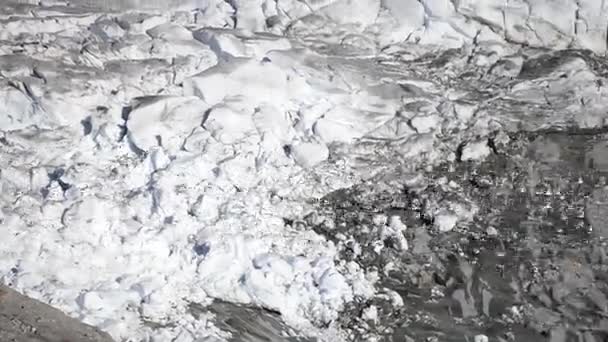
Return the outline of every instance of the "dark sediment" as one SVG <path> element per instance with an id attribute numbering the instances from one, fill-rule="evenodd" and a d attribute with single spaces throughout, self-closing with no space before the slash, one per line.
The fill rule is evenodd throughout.
<path id="1" fill-rule="evenodd" d="M 282 320 L 279 314 L 262 308 L 252 307 L 241 305 L 219 300 L 215 300 L 209 307 L 202 307 L 196 304 L 191 304 L 190 309 L 195 317 L 198 313 L 209 311 L 215 314 L 215 318 L 214 323 L 223 331 L 231 333 L 230 341 L 265 342 L 314 342 L 318 340 L 311 338 L 298 337 L 296 332 L 289 328 Z"/>
<path id="2" fill-rule="evenodd" d="M 22 295 L 6 286 L 0 286 L 0 341 L 5 342 L 113 342 L 109 335 L 95 328 L 68 317 L 60 311 L 42 303 Z"/>

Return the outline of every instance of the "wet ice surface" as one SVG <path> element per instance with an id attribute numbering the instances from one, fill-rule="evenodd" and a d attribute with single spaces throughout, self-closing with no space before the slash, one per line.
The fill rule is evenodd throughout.
<path id="1" fill-rule="evenodd" d="M 155 0 L 147 3 L 165 10 L 145 13 L 125 10 L 142 2 L 109 0 L 99 3 L 107 13 L 86 7 L 91 1 L 48 1 L 39 6 L 2 4 L 0 22 L 0 186 L 0 218 L 7 238 L 0 240 L 0 275 L 4 283 L 109 332 L 118 341 L 208 341 L 250 339 L 282 340 L 285 332 L 328 341 L 392 338 L 396 340 L 485 338 L 526 340 L 546 335 L 558 341 L 564 334 L 581 335 L 586 342 L 603 332 L 604 289 L 601 276 L 604 254 L 606 192 L 601 177 L 606 167 L 604 136 L 607 96 L 605 50 L 608 5 L 590 1 L 563 1 L 563 13 L 555 14 L 544 1 L 487 5 L 446 1 L 175 1 L 186 7 L 171 11 Z"/>

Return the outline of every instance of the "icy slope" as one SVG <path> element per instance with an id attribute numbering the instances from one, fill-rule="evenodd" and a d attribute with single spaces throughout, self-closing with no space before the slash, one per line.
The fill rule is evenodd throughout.
<path id="1" fill-rule="evenodd" d="M 0 269 L 4 282 L 111 333 L 117 341 L 194 341 L 228 337 L 213 325 L 212 314 L 193 317 L 189 303 L 206 305 L 214 298 L 260 306 L 280 312 L 286 323 L 306 334 L 332 341 L 346 336 L 334 323 L 345 304 L 374 296 L 374 271 L 338 259 L 335 244 L 299 224 L 324 194 L 374 176 L 387 168 L 414 168 L 420 160 L 479 159 L 489 154 L 486 136 L 499 128 L 574 123 L 586 127 L 604 124 L 606 95 L 602 65 L 594 55 L 578 52 L 541 52 L 525 47 L 587 47 L 602 53 L 606 47 L 606 8 L 594 2 L 564 3 L 559 15 L 550 14 L 537 2 L 491 6 L 488 2 L 394 1 L 242 1 L 183 2 L 184 9 L 199 5 L 197 10 L 105 13 L 84 4 L 117 10 L 126 2 L 43 2 L 43 6 L 0 4 L 0 177 L 3 238 L 0 242 Z M 468 212 L 447 212 L 445 230 L 470 217 Z M 547 59 L 556 61 L 552 71 L 534 66 Z"/>
<path id="2" fill-rule="evenodd" d="M 298 34 L 328 32 L 332 39 L 341 40 L 340 31 L 373 39 L 383 45 L 406 41 L 421 44 L 449 45 L 453 47 L 485 41 L 507 42 L 535 47 L 560 48 L 583 48 L 603 53 L 607 48 L 608 6 L 605 1 L 587 0 L 541 0 L 537 1 L 515 0 L 504 1 L 494 0 L 466 0 L 462 1 L 440 0 L 298 0 L 281 1 L 259 0 L 237 0 L 231 1 L 209 0 L 172 0 L 168 1 L 152 0 L 74 0 L 70 1 L 46 0 L 44 4 L 69 4 L 73 7 L 85 7 L 116 11 L 125 10 L 178 10 L 203 9 L 205 16 L 214 17 L 225 15 L 232 27 L 256 31 L 269 30 L 276 32 L 298 32 Z M 36 5 L 39 1 L 20 0 L 16 2 Z M 361 39 L 349 36 L 346 41 Z"/>
<path id="3" fill-rule="evenodd" d="M 433 0 L 309 0 L 302 1 L 238 0 L 231 1 L 209 0 L 172 0 L 168 1 L 152 0 L 73 0 L 69 1 L 45 0 L 43 4 L 68 4 L 72 7 L 84 7 L 115 11 L 126 10 L 181 10 L 202 9 L 205 16 L 216 24 L 224 19 L 231 27 L 256 31 L 269 30 L 276 32 L 298 32 L 298 34 L 328 32 L 331 39 L 362 40 L 360 36 L 379 42 L 383 45 L 406 41 L 421 44 L 449 45 L 454 47 L 486 41 L 506 42 L 535 47 L 560 48 L 583 48 L 603 53 L 607 48 L 608 6 L 604 1 L 588 0 L 541 0 L 537 1 L 515 0 L 504 1 L 492 0 L 467 0 L 463 1 Z M 38 4 L 38 0 L 18 0 L 17 3 Z M 347 33 L 347 37 L 341 36 L 340 31 Z"/>

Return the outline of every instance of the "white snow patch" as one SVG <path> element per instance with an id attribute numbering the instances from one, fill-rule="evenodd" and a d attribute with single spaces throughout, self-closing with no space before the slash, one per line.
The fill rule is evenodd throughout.
<path id="1" fill-rule="evenodd" d="M 487 141 L 477 141 L 470 143 L 468 143 L 463 147 L 461 159 L 464 161 L 475 160 L 482 160 L 491 154 Z"/>
<path id="2" fill-rule="evenodd" d="M 327 159 L 329 155 L 329 151 L 326 145 L 322 143 L 314 142 L 302 142 L 291 145 L 291 153 L 297 163 L 303 167 L 309 168 Z"/>
<path id="3" fill-rule="evenodd" d="M 458 221 L 458 216 L 452 213 L 448 209 L 444 209 L 437 213 L 434 217 L 434 225 L 439 231 L 443 232 L 447 232 L 452 230 L 456 225 Z"/>

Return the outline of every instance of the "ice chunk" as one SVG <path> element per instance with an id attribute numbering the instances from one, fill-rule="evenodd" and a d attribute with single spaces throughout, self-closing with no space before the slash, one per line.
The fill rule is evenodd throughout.
<path id="1" fill-rule="evenodd" d="M 415 128 L 418 133 L 428 133 L 434 131 L 438 128 L 441 118 L 437 115 L 433 114 L 431 115 L 422 116 L 418 115 L 411 119 L 410 122 L 411 126 Z"/>
<path id="2" fill-rule="evenodd" d="M 36 103 L 36 99 L 28 96 L 25 88 L 19 89 L 6 83 L 0 81 L 0 105 L 3 109 L 0 113 L 0 126 L 5 130 L 17 130 L 32 125 L 41 125 L 45 126 L 50 124 L 54 120 Z"/>
<path id="3" fill-rule="evenodd" d="M 329 155 L 329 151 L 326 145 L 322 143 L 318 142 L 301 142 L 290 146 L 290 152 L 296 162 L 303 167 L 306 168 L 312 167 L 326 160 Z"/>
<path id="4" fill-rule="evenodd" d="M 489 342 L 488 336 L 481 334 L 474 336 L 474 342 Z"/>
<path id="5" fill-rule="evenodd" d="M 472 160 L 482 160 L 490 155 L 490 150 L 487 141 L 478 141 L 466 144 L 463 148 L 462 153 L 461 160 L 465 161 Z"/>
<path id="6" fill-rule="evenodd" d="M 372 305 L 363 310 L 361 317 L 362 318 L 367 321 L 369 321 L 376 322 L 378 318 L 378 311 L 376 306 Z"/>
<path id="7" fill-rule="evenodd" d="M 447 232 L 452 230 L 456 225 L 458 221 L 458 217 L 456 214 L 452 213 L 448 210 L 442 210 L 434 216 L 434 225 L 439 231 L 443 232 Z"/>
<path id="8" fill-rule="evenodd" d="M 90 27 L 91 32 L 95 33 L 102 38 L 108 40 L 116 40 L 124 36 L 125 32 L 115 21 L 108 19 L 104 19 L 106 20 L 101 20 L 97 21 L 92 25 Z"/>
<path id="9" fill-rule="evenodd" d="M 71 0 L 69 5 L 81 7 L 84 6 L 106 10 L 127 10 L 131 9 L 142 10 L 167 10 L 192 9 L 201 7 L 205 8 L 208 1 L 206 0 L 100 0 Z M 23 1 L 30 1 L 28 0 L 20 0 Z"/>
<path id="10" fill-rule="evenodd" d="M 344 105 L 334 107 L 325 113 L 314 125 L 313 130 L 321 139 L 327 143 L 336 142 L 350 142 L 361 137 L 379 127 L 394 116 L 394 112 L 388 113 L 369 112 L 357 109 L 363 107 L 363 104 L 358 105 L 354 103 L 353 107 Z"/>
<path id="11" fill-rule="evenodd" d="M 208 111 L 203 127 L 209 131 L 217 139 L 223 143 L 228 144 L 234 143 L 247 137 L 257 131 L 253 121 L 253 109 L 242 108 L 231 102 L 227 102 L 213 107 Z"/>
<path id="12" fill-rule="evenodd" d="M 207 45 L 220 57 L 230 56 L 235 57 L 252 57 L 263 58 L 269 51 L 276 50 L 287 50 L 292 47 L 290 41 L 286 38 L 269 34 L 252 36 L 245 34 L 241 31 L 235 30 L 212 28 L 204 28 L 194 32 L 194 38 L 202 43 Z"/>
<path id="13" fill-rule="evenodd" d="M 431 17 L 435 17 L 444 18 L 452 16 L 456 12 L 452 1 L 446 0 L 422 0 L 421 2 L 423 5 L 427 16 Z"/>
<path id="14" fill-rule="evenodd" d="M 184 138 L 196 127 L 202 124 L 208 105 L 204 102 L 197 98 L 191 97 L 182 97 L 159 96 L 155 97 L 145 97 L 137 99 L 132 106 L 133 108 L 128 115 L 127 126 L 129 138 L 136 147 L 142 150 L 148 150 L 157 146 L 162 146 L 170 151 L 176 151 L 180 149 Z"/>
<path id="15" fill-rule="evenodd" d="M 234 58 L 219 64 L 199 74 L 184 80 L 184 94 L 198 96 L 208 103 L 213 105 L 223 101 L 226 96 L 240 93 L 242 97 L 254 100 L 254 103 L 274 103 L 279 99 L 289 98 L 288 93 L 289 88 L 287 75 L 282 69 L 270 62 L 265 62 L 261 60 L 238 58 Z"/>
<path id="16" fill-rule="evenodd" d="M 293 135 L 294 134 L 291 128 L 292 124 L 288 118 L 286 113 L 271 105 L 263 105 L 256 108 L 256 109 L 253 115 L 253 120 L 256 128 L 261 137 L 262 145 L 269 151 L 275 151 L 292 141 Z"/>
<path id="17" fill-rule="evenodd" d="M 192 32 L 182 26 L 170 23 L 163 23 L 147 30 L 146 32 L 150 37 L 159 39 L 172 40 L 189 40 L 193 38 Z"/>
<path id="18" fill-rule="evenodd" d="M 321 12 L 328 17 L 334 22 L 344 24 L 359 24 L 363 26 L 371 25 L 375 20 L 380 9 L 380 0 L 337 0 L 321 9 Z"/>

